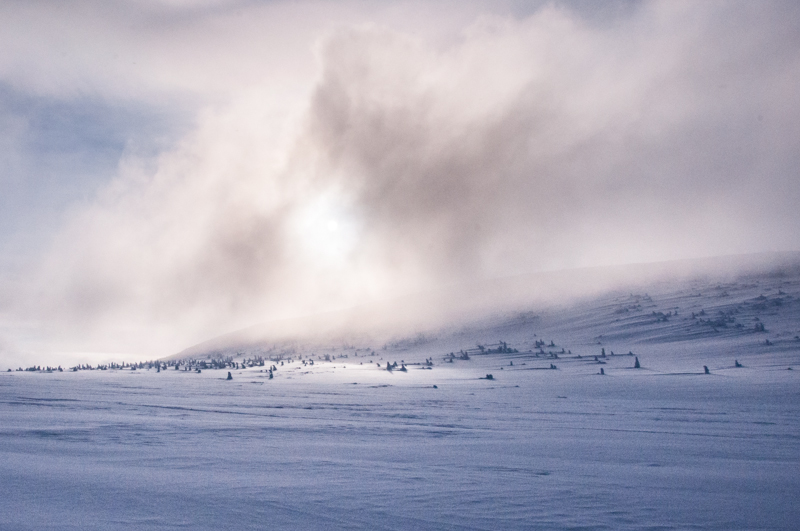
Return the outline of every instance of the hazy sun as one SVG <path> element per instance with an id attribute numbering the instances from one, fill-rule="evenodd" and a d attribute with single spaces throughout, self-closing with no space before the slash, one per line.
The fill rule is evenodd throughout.
<path id="1" fill-rule="evenodd" d="M 292 224 L 293 236 L 298 248 L 302 253 L 302 258 L 327 267 L 343 267 L 355 249 L 358 242 L 360 231 L 358 220 L 345 199 L 337 194 L 328 193 L 315 197 L 297 211 Z"/>

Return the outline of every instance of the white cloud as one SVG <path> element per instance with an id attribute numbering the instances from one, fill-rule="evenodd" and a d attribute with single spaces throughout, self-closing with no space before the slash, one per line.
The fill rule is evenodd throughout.
<path id="1" fill-rule="evenodd" d="M 0 60 L 1 74 L 32 90 L 62 94 L 90 89 L 137 99 L 182 92 L 205 102 L 196 130 L 154 161 L 125 160 L 117 177 L 92 204 L 76 209 L 44 264 L 36 296 L 21 313 L 75 334 L 60 341 L 105 352 L 115 348 L 167 354 L 191 342 L 267 318 L 323 310 L 448 282 L 535 270 L 798 247 L 797 123 L 796 80 L 800 78 L 800 41 L 782 4 L 650 2 L 604 24 L 591 24 L 568 9 L 550 6 L 522 19 L 493 15 L 481 17 L 458 34 L 452 21 L 441 36 L 408 5 L 363 13 L 361 4 L 242 5 L 242 11 L 201 9 L 193 17 L 137 15 L 126 30 L 121 13 L 100 13 L 115 31 L 98 29 L 106 50 L 95 50 L 94 11 L 75 28 L 55 28 L 52 35 L 18 57 L 7 52 Z M 67 73 L 51 55 L 60 38 L 80 57 Z M 116 75 L 114 54 L 142 62 L 142 70 L 125 65 Z M 24 16 L 53 21 L 57 10 L 50 7 Z M 389 12 L 404 15 L 390 23 L 363 24 L 370 17 L 385 21 Z M 441 3 L 427 12 L 446 16 L 450 7 Z M 26 56 L 36 68 L 18 75 Z"/>

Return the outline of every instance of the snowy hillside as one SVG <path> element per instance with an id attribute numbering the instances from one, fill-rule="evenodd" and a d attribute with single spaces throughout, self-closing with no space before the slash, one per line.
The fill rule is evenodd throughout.
<path id="1" fill-rule="evenodd" d="M 317 336 L 235 344 L 136 368 L 64 372 L 13 372 L 0 374 L 0 525 L 1 529 L 795 529 L 800 518 L 800 331 L 800 270 L 790 267 L 755 273 L 663 281 L 526 308 L 520 306 L 387 338 L 380 343 L 323 342 Z"/>
<path id="2" fill-rule="evenodd" d="M 357 318 L 343 319 L 327 327 L 325 335 L 316 334 L 323 322 L 307 324 L 305 333 L 283 332 L 279 323 L 256 339 L 234 334 L 198 345 L 171 358 L 179 360 L 231 359 L 303 360 L 334 361 L 355 365 L 400 359 L 417 364 L 429 359 L 440 362 L 451 353 L 465 353 L 495 361 L 521 360 L 550 367 L 546 360 L 558 358 L 560 367 L 584 373 L 605 364 L 608 371 L 632 365 L 622 355 L 638 354 L 652 371 L 703 370 L 703 365 L 720 369 L 735 365 L 736 360 L 761 367 L 797 365 L 800 348 L 800 265 L 790 264 L 761 271 L 719 275 L 704 274 L 639 283 L 613 289 L 596 296 L 555 298 L 542 302 L 508 304 L 515 310 L 505 311 L 502 304 L 488 303 L 486 312 L 474 311 L 436 327 L 417 322 L 411 332 L 395 333 L 390 329 L 371 334 L 367 329 L 348 333 L 345 327 Z"/>

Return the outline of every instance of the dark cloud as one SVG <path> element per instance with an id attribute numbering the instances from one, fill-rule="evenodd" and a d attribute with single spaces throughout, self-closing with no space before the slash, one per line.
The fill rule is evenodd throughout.
<path id="1" fill-rule="evenodd" d="M 523 22 L 492 21 L 476 28 L 460 47 L 442 52 L 429 50 L 412 38 L 380 29 L 344 31 L 329 40 L 324 57 L 324 74 L 313 98 L 310 136 L 324 159 L 323 180 L 331 174 L 347 176 L 346 187 L 356 190 L 371 238 L 389 263 L 398 260 L 398 254 L 444 276 L 507 273 L 519 268 L 569 266 L 795 246 L 796 216 L 766 221 L 775 208 L 787 209 L 798 192 L 795 181 L 798 108 L 785 91 L 798 75 L 798 55 L 784 44 L 798 40 L 792 23 L 742 3 L 705 7 L 661 3 L 648 6 L 610 30 L 585 25 L 558 9 L 545 9 Z M 761 229 L 761 241 L 746 241 L 730 234 L 746 232 L 755 225 Z M 792 188 L 791 197 L 776 198 L 771 190 Z"/>

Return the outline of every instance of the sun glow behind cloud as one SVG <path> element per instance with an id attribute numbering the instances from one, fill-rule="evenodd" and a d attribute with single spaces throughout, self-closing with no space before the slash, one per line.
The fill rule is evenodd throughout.
<path id="1" fill-rule="evenodd" d="M 345 198 L 335 193 L 328 193 L 308 200 L 295 215 L 291 223 L 292 239 L 297 245 L 302 262 L 309 262 L 323 269 L 340 269 L 348 267 L 358 246 L 361 230 L 358 219 Z"/>

